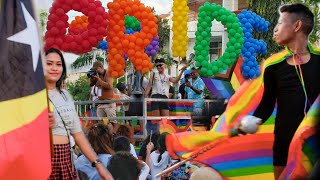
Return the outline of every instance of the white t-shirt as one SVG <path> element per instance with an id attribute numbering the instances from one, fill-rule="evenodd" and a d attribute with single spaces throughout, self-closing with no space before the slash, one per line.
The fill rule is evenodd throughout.
<path id="1" fill-rule="evenodd" d="M 92 101 L 93 101 L 97 100 L 99 96 L 98 97 L 99 89 L 95 84 L 93 87 L 92 85 L 91 92 Z"/>
<path id="2" fill-rule="evenodd" d="M 166 95 L 169 99 L 170 80 L 169 82 L 170 76 L 164 73 L 163 74 L 159 74 L 159 72 L 155 72 L 154 74 L 154 78 L 153 76 L 152 78 L 153 74 L 152 72 L 151 77 L 151 83 L 153 79 L 153 83 L 151 96 L 152 95 L 157 94 Z"/>

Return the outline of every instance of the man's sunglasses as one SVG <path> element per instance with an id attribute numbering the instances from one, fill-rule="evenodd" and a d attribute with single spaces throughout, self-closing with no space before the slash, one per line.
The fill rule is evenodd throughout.
<path id="1" fill-rule="evenodd" d="M 157 69 L 158 67 L 162 67 L 164 65 L 162 64 L 158 64 L 156 65 Z"/>

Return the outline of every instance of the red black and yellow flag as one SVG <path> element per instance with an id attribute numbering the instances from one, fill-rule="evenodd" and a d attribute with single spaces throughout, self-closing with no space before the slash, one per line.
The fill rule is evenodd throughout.
<path id="1" fill-rule="evenodd" d="M 46 179 L 49 177 L 51 169 L 50 156 L 50 145 L 48 117 L 47 99 L 40 53 L 40 47 L 37 25 L 34 14 L 31 0 L 1 0 L 0 3 L 0 179 L 6 180 L 21 179 L 31 179 L 29 180 Z"/>

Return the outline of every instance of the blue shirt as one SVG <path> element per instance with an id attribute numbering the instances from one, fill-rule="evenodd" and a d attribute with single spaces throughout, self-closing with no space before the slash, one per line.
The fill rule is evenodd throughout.
<path id="1" fill-rule="evenodd" d="M 75 168 L 83 172 L 87 175 L 89 180 L 99 180 L 101 179 L 96 169 L 96 168 L 91 166 L 91 162 L 83 155 L 80 156 L 80 157 L 76 159 L 75 164 Z M 111 155 L 109 154 L 98 154 L 98 156 L 105 168 L 106 167 L 107 167 L 109 160 L 111 157 Z"/>
<path id="2" fill-rule="evenodd" d="M 201 94 L 198 94 L 190 88 L 186 86 L 185 88 L 186 94 L 187 92 L 188 99 L 204 99 L 204 90 L 205 84 L 203 80 L 199 77 L 192 83 L 192 78 L 188 79 L 188 80 L 194 88 L 202 91 Z M 202 108 L 203 106 L 203 102 L 195 102 L 194 104 L 194 108 Z"/>

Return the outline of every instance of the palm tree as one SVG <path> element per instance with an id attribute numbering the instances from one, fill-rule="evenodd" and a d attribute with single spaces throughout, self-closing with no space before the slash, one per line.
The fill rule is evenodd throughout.
<path id="1" fill-rule="evenodd" d="M 89 65 L 93 63 L 94 55 L 94 51 L 92 51 L 81 55 L 71 64 L 71 68 L 76 69 Z M 96 57 L 95 57 L 97 61 L 99 61 L 103 62 L 106 60 L 98 53 L 96 53 Z"/>

